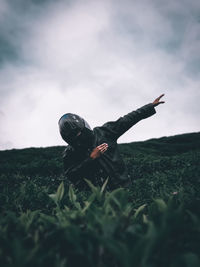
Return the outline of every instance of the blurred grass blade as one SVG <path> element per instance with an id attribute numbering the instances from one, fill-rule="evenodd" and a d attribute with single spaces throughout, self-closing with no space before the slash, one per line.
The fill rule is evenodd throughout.
<path id="1" fill-rule="evenodd" d="M 57 205 L 57 195 L 55 194 L 49 194 L 49 196 Z"/>
<path id="2" fill-rule="evenodd" d="M 98 188 L 94 186 L 90 180 L 86 179 L 84 179 L 90 188 L 91 188 L 92 192 L 97 193 L 98 192 Z"/>
<path id="3" fill-rule="evenodd" d="M 59 202 L 62 200 L 64 193 L 64 183 L 62 182 L 59 186 L 56 193 L 58 203 Z"/>
<path id="4" fill-rule="evenodd" d="M 164 212 L 167 208 L 167 206 L 163 199 L 156 199 L 154 200 L 157 205 L 157 206 L 159 210 L 159 211 Z"/>
<path id="5" fill-rule="evenodd" d="M 71 184 L 69 187 L 68 195 L 71 202 L 79 211 L 81 210 L 81 206 L 79 202 L 75 200 L 77 200 L 77 197 L 73 189 L 73 187 Z"/>
<path id="6" fill-rule="evenodd" d="M 70 185 L 69 188 L 69 192 L 68 193 L 70 201 L 74 204 L 75 203 L 77 198 L 75 193 L 74 192 L 73 187 L 72 189 L 72 185 Z"/>
<path id="7" fill-rule="evenodd" d="M 145 208 L 147 204 L 144 204 L 142 205 L 138 208 L 137 208 L 133 217 L 136 218 L 137 218 L 138 214 Z"/>
<path id="8" fill-rule="evenodd" d="M 108 182 L 108 178 L 107 178 L 102 187 L 100 192 L 101 196 Z"/>

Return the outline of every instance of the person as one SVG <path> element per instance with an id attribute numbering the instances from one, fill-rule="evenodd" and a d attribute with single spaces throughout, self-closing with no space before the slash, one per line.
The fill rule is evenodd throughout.
<path id="1" fill-rule="evenodd" d="M 70 113 L 64 114 L 59 120 L 58 124 L 60 133 L 64 141 L 68 143 L 68 145 L 63 152 L 64 172 L 69 181 L 76 186 L 82 188 L 86 183 L 84 179 L 89 179 L 94 185 L 102 185 L 108 177 L 108 188 L 113 189 L 118 187 L 127 185 L 129 183 L 129 179 L 126 170 L 125 164 L 120 154 L 119 155 L 117 140 L 122 135 L 134 125 L 141 120 L 156 114 L 155 107 L 166 102 L 160 100 L 164 95 L 163 93 L 151 103 L 147 104 L 136 110 L 131 112 L 115 121 L 110 121 L 99 127 L 96 127 L 92 130 L 87 122 L 83 118 L 78 115 Z"/>

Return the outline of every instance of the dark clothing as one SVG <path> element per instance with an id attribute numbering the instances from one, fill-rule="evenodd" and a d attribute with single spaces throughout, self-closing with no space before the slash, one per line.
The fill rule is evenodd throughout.
<path id="1" fill-rule="evenodd" d="M 149 117 L 156 113 L 155 109 L 152 103 L 150 103 L 136 110 L 131 112 L 115 121 L 111 121 L 106 123 L 100 127 L 94 127 L 93 132 L 94 137 L 93 144 L 89 149 L 83 150 L 74 149 L 72 146 L 68 145 L 64 151 L 63 155 L 64 163 L 64 167 L 66 176 L 72 183 L 77 184 L 82 183 L 84 178 L 91 180 L 92 183 L 101 185 L 107 177 L 109 177 L 109 181 L 108 185 L 112 188 L 114 188 L 127 183 L 128 179 L 124 162 L 118 151 L 117 139 L 129 129 L 134 125 L 141 120 Z M 94 159 L 90 158 L 90 155 L 93 149 L 103 143 L 107 143 L 108 147 L 107 151 L 98 158 Z"/>

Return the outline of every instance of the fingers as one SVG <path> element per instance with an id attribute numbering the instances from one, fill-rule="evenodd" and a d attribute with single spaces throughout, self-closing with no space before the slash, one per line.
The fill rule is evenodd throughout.
<path id="1" fill-rule="evenodd" d="M 108 144 L 106 143 L 104 143 L 98 146 L 97 147 L 98 150 L 102 153 L 104 153 L 108 148 Z"/>
<path id="2" fill-rule="evenodd" d="M 154 100 L 153 104 L 157 105 L 156 106 L 161 103 L 164 104 L 162 103 L 166 103 L 164 101 L 160 101 L 159 103 L 159 100 L 165 95 L 163 94 L 161 95 L 157 98 Z"/>
<path id="3" fill-rule="evenodd" d="M 154 106 L 157 106 L 161 104 L 162 104 L 166 103 L 163 101 L 159 101 L 161 102 L 156 102 L 158 103 Z"/>
<path id="4" fill-rule="evenodd" d="M 107 147 L 108 147 L 108 144 L 106 143 L 104 143 L 98 146 L 96 147 L 100 149 L 102 148 Z"/>
<path id="5" fill-rule="evenodd" d="M 160 98 L 161 98 L 165 95 L 163 94 L 161 95 L 156 99 L 160 100 Z"/>
<path id="6" fill-rule="evenodd" d="M 102 149 L 101 148 L 100 152 L 103 153 L 108 149 L 106 148 Z"/>

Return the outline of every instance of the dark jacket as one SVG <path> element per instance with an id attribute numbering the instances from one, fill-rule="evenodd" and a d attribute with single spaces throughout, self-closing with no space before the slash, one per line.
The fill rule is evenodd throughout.
<path id="1" fill-rule="evenodd" d="M 131 112 L 115 121 L 111 121 L 104 124 L 100 127 L 96 127 L 93 129 L 94 139 L 93 145 L 85 151 L 76 150 L 72 147 L 69 144 L 64 151 L 63 155 L 65 174 L 67 178 L 73 183 L 78 185 L 83 184 L 84 178 L 91 180 L 95 184 L 101 185 L 108 176 L 109 178 L 109 184 L 110 188 L 115 188 L 121 185 L 123 186 L 128 180 L 128 178 L 124 162 L 118 151 L 117 139 L 129 129 L 134 125 L 141 120 L 149 117 L 156 113 L 155 109 L 152 103 L 150 103 L 136 110 Z M 107 151 L 98 158 L 94 159 L 90 158 L 90 155 L 93 149 L 103 143 L 107 143 L 108 147 Z"/>

